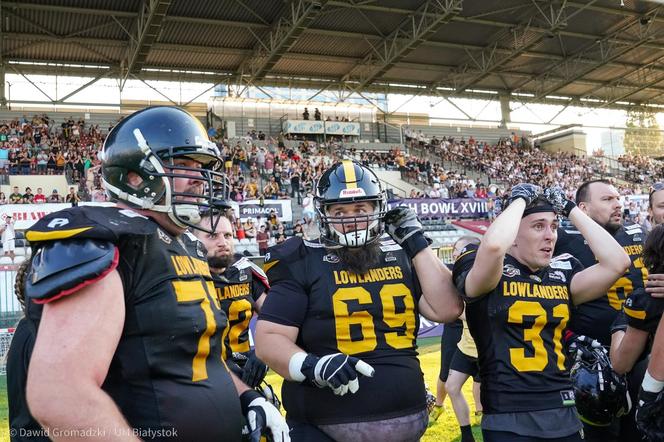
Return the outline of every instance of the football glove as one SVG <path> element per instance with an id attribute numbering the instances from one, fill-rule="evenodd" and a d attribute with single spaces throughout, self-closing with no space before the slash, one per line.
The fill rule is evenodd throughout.
<path id="1" fill-rule="evenodd" d="M 656 392 L 650 392 L 645 390 L 641 387 L 639 392 L 638 401 L 635 418 L 638 429 L 651 441 L 660 441 L 664 440 L 664 391 Z"/>
<path id="2" fill-rule="evenodd" d="M 415 257 L 420 251 L 426 248 L 431 244 L 431 240 L 425 236 L 422 226 L 415 212 L 411 208 L 401 206 L 393 209 L 387 212 L 383 219 L 387 233 L 392 237 L 392 239 L 400 245 L 411 259 Z"/>
<path id="3" fill-rule="evenodd" d="M 576 204 L 567 198 L 564 192 L 561 188 L 557 187 L 549 187 L 544 192 L 544 196 L 548 202 L 552 205 L 556 214 L 566 217 L 568 217 L 573 208 L 576 207 Z"/>
<path id="4" fill-rule="evenodd" d="M 277 409 L 256 391 L 252 390 L 248 390 L 240 395 L 240 399 L 242 410 L 246 420 L 246 426 L 243 430 L 243 434 L 248 436 L 248 440 L 252 442 L 260 442 L 261 436 L 270 436 L 274 442 L 290 442 L 289 428 L 285 420 Z"/>
<path id="5" fill-rule="evenodd" d="M 255 350 L 251 350 L 245 353 L 233 352 L 233 359 L 242 369 L 240 376 L 242 381 L 251 388 L 255 388 L 262 382 L 266 375 L 269 367 L 255 355 Z"/>
<path id="6" fill-rule="evenodd" d="M 521 183 L 512 187 L 508 201 L 508 205 L 517 199 L 521 198 L 526 202 L 526 206 L 530 205 L 530 204 L 542 194 L 542 190 L 540 186 L 535 185 L 527 183 Z"/>
<path id="7" fill-rule="evenodd" d="M 608 352 L 602 345 L 600 342 L 584 335 L 577 335 L 570 331 L 567 331 L 565 336 L 566 352 L 573 362 L 577 362 L 582 361 L 592 363 L 597 358 L 594 353 L 596 351 L 604 354 L 608 357 Z"/>
<path id="8" fill-rule="evenodd" d="M 349 392 L 354 393 L 358 391 L 359 387 L 358 375 L 372 377 L 374 373 L 373 367 L 357 358 L 341 353 L 336 353 L 320 357 L 300 351 L 292 356 L 289 363 L 289 373 L 292 379 L 299 382 L 308 380 L 314 385 L 320 388 L 329 387 L 337 395 L 342 396 Z"/>

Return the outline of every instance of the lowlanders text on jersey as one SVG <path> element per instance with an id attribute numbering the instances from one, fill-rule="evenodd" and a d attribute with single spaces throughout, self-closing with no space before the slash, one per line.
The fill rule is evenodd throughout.
<path id="1" fill-rule="evenodd" d="M 110 436 L 130 436 L 137 437 L 143 440 L 150 440 L 166 438 L 178 438 L 178 433 L 176 428 L 147 429 L 139 428 L 116 428 L 112 429 L 104 428 L 70 428 L 64 429 L 54 427 L 46 429 L 38 429 L 14 428 L 10 429 L 10 437 L 31 438 L 43 437 L 54 438 L 72 437 L 81 438 L 97 438 L 106 439 Z"/>

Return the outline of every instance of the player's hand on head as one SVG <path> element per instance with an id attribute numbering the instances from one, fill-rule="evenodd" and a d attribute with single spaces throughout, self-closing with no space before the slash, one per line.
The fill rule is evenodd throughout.
<path id="1" fill-rule="evenodd" d="M 269 367 L 261 360 L 257 357 L 253 349 L 245 354 L 246 356 L 246 360 L 242 369 L 241 380 L 251 388 L 255 388 L 262 382 L 266 375 Z"/>
<path id="2" fill-rule="evenodd" d="M 575 203 L 568 199 L 563 190 L 559 187 L 552 187 L 545 189 L 543 194 L 546 199 L 553 207 L 556 214 L 566 217 L 568 217 L 571 211 L 576 205 Z"/>
<path id="3" fill-rule="evenodd" d="M 402 246 L 410 258 L 413 258 L 417 253 L 430 245 L 429 241 L 424 234 L 423 227 L 414 210 L 404 206 L 400 206 L 390 210 L 384 215 L 383 220 L 387 232 L 395 242 Z"/>
<path id="4" fill-rule="evenodd" d="M 290 442 L 289 428 L 285 420 L 276 407 L 269 402 L 257 392 L 253 390 L 248 390 L 240 396 L 243 414 L 245 415 L 246 425 L 242 432 L 250 442 L 260 442 L 262 436 L 269 436 L 273 442 Z"/>
<path id="5" fill-rule="evenodd" d="M 373 376 L 375 370 L 370 365 L 359 359 L 342 353 L 336 353 L 320 357 L 310 354 L 298 353 L 292 357 L 289 366 L 289 370 L 292 378 L 299 381 L 308 380 L 320 388 L 329 387 L 337 395 L 342 396 L 349 392 L 354 393 L 358 391 L 360 386 L 359 377 L 360 375 L 369 377 Z M 299 371 L 300 376 L 296 375 Z"/>
<path id="6" fill-rule="evenodd" d="M 653 297 L 660 298 L 664 298 L 664 274 L 660 273 L 650 273 L 646 282 L 646 292 L 650 294 Z"/>
<path id="7" fill-rule="evenodd" d="M 510 195 L 508 199 L 508 203 L 511 203 L 517 199 L 522 199 L 526 202 L 526 206 L 530 204 L 542 194 L 542 188 L 536 185 L 528 183 L 521 183 L 514 185 L 511 189 Z"/>

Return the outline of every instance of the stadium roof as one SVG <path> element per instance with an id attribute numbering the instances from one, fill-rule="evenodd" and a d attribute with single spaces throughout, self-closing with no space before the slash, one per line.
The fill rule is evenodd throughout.
<path id="1" fill-rule="evenodd" d="M 339 91 L 340 96 L 354 92 L 379 92 L 489 98 L 511 93 L 511 100 L 578 104 L 598 107 L 627 108 L 638 104 L 664 105 L 664 6 L 654 2 L 626 0 L 406 0 L 295 0 L 291 1 L 231 0 L 0 0 L 2 22 L 2 63 L 6 73 L 76 75 L 103 78 L 199 81 L 245 86 L 286 86 Z"/>

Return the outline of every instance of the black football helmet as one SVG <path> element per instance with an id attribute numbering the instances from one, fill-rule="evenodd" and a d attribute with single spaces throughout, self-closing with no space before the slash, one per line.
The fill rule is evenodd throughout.
<path id="1" fill-rule="evenodd" d="M 619 375 L 613 371 L 609 358 L 603 349 L 592 349 L 593 359 L 581 359 L 574 363 L 570 373 L 575 396 L 576 407 L 582 421 L 595 426 L 605 426 L 610 425 L 613 419 L 629 413 L 631 406 L 631 401 L 624 376 Z"/>
<path id="2" fill-rule="evenodd" d="M 218 206 L 228 200 L 229 186 L 225 176 L 219 171 L 222 162 L 217 146 L 209 140 L 205 128 L 197 118 L 180 108 L 167 106 L 147 107 L 130 115 L 113 128 L 106 139 L 101 155 L 103 183 L 110 200 L 121 201 L 135 208 L 167 213 L 170 219 L 181 228 L 189 227 L 209 231 L 199 225 L 200 213 Z M 183 192 L 175 192 L 174 178 L 184 178 L 201 182 L 204 194 L 192 193 L 191 188 Z M 201 168 L 186 167 L 174 164 L 174 160 L 180 158 L 191 159 L 201 164 Z M 130 184 L 128 180 L 129 171 L 137 174 L 143 181 L 139 184 Z M 216 218 L 211 222 L 213 231 L 221 214 L 216 213 Z"/>
<path id="3" fill-rule="evenodd" d="M 334 247 L 359 247 L 377 241 L 384 231 L 383 217 L 386 211 L 386 197 L 379 180 L 373 171 L 354 161 L 345 160 L 335 164 L 323 173 L 316 185 L 315 207 L 318 214 L 322 240 Z M 360 201 L 368 201 L 373 203 L 374 211 L 365 215 L 337 217 L 331 216 L 328 212 L 329 205 L 345 203 L 353 203 Z M 357 224 L 365 224 L 364 228 L 358 229 Z M 343 226 L 340 232 L 335 226 Z"/>

